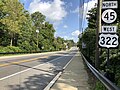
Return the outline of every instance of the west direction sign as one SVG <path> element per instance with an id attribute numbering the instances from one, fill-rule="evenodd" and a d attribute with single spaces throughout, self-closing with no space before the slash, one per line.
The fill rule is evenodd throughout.
<path id="1" fill-rule="evenodd" d="M 117 31 L 117 26 L 102 26 L 102 30 L 101 33 L 116 33 Z"/>

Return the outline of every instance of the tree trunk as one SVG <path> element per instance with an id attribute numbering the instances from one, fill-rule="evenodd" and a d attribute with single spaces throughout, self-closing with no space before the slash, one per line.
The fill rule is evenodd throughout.
<path id="1" fill-rule="evenodd" d="M 11 38 L 10 42 L 10 46 L 12 46 L 13 40 L 12 36 Z"/>

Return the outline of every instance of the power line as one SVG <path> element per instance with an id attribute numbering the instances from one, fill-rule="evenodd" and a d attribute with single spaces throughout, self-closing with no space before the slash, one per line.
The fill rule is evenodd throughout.
<path id="1" fill-rule="evenodd" d="M 82 23 L 83 21 L 82 27 L 82 31 L 84 29 L 85 21 L 88 9 L 88 4 L 89 0 L 87 0 L 87 6 L 86 7 L 84 6 L 85 11 L 84 11 L 83 16 L 83 20 Z"/>

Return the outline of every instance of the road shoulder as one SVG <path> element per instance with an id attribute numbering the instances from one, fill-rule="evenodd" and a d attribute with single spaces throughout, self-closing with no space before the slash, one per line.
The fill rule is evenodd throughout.
<path id="1" fill-rule="evenodd" d="M 87 72 L 83 63 L 82 56 L 81 58 L 80 53 L 77 53 L 76 55 L 71 62 L 66 68 L 62 75 L 61 76 L 56 82 L 51 89 L 52 90 L 90 90 L 89 87 L 88 80 L 88 76 Z"/>

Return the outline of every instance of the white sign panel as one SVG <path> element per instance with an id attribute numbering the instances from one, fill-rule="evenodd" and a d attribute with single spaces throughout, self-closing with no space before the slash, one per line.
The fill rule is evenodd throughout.
<path id="1" fill-rule="evenodd" d="M 117 26 L 102 26 L 102 33 L 116 33 L 117 31 Z"/>
<path id="2" fill-rule="evenodd" d="M 107 48 L 114 48 L 118 47 L 119 44 L 118 39 L 118 35 L 116 34 L 104 34 L 102 32 L 99 36 L 99 43 L 98 41 L 99 46 Z"/>
<path id="3" fill-rule="evenodd" d="M 114 10 L 110 9 L 105 10 L 102 14 L 102 19 L 105 23 L 109 23 L 109 24 L 114 22 L 117 18 L 117 14 Z"/>
<path id="4" fill-rule="evenodd" d="M 86 45 L 83 41 L 82 44 L 82 48 L 86 48 Z"/>
<path id="5" fill-rule="evenodd" d="M 118 2 L 116 1 L 104 1 L 102 4 L 102 9 L 114 8 L 118 8 Z"/>

